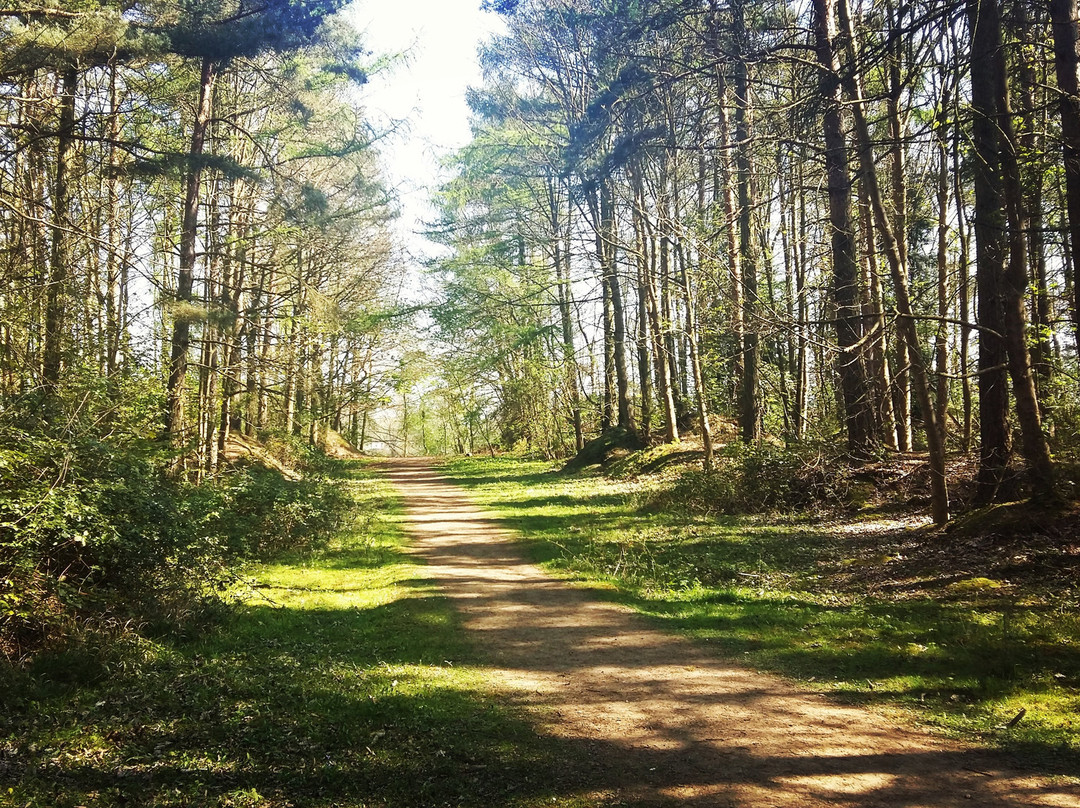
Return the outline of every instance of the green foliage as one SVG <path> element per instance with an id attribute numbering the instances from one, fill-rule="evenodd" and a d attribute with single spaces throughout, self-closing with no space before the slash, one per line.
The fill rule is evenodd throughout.
<path id="1" fill-rule="evenodd" d="M 358 517 L 322 547 L 251 567 L 237 607 L 211 630 L 183 641 L 173 636 L 133 640 L 113 654 L 105 677 L 101 660 L 77 648 L 41 656 L 33 668 L 0 681 L 0 805 L 97 806 L 384 806 L 555 806 L 559 808 L 596 804 L 578 797 L 571 781 L 576 763 L 586 758 L 579 742 L 540 737 L 520 713 L 483 689 L 483 674 L 448 602 L 437 595 L 415 558 L 404 551 L 393 504 L 377 479 L 349 481 Z"/>
<path id="2" fill-rule="evenodd" d="M 125 19 L 120 3 L 102 2 L 65 3 L 66 8 L 49 8 L 50 4 L 17 4 L 23 13 L 17 16 L 11 13 L 10 3 L 4 3 L 5 16 L 0 23 L 0 72 L 9 75 L 13 72 L 77 64 L 82 66 L 103 65 L 114 59 L 131 60 L 160 54 L 166 43 L 160 35 L 146 30 Z"/>
<path id="3" fill-rule="evenodd" d="M 825 506 L 831 507 L 857 505 L 860 493 L 844 463 L 819 449 L 801 445 L 780 447 L 764 443 L 752 446 L 736 443 L 729 446 L 718 460 L 717 469 L 708 473 L 695 469 L 684 472 L 670 488 L 656 492 L 646 500 L 650 507 L 681 506 L 698 513 L 751 513 L 775 511 L 793 511 Z"/>
<path id="4" fill-rule="evenodd" d="M 144 621 L 187 619 L 213 605 L 234 576 L 238 561 L 311 542 L 335 528 L 346 503 L 339 489 L 324 475 L 313 473 L 300 480 L 288 480 L 277 471 L 252 465 L 195 485 L 165 473 L 174 458 L 156 438 L 159 398 L 139 393 L 141 379 L 119 392 L 93 387 L 83 390 L 78 408 L 68 412 L 58 402 L 48 422 L 33 415 L 35 402 L 20 402 L 6 409 L 0 422 L 0 641 L 0 652 L 13 661 L 88 624 L 104 624 L 114 619 Z"/>
<path id="5" fill-rule="evenodd" d="M 460 422 L 470 412 L 485 442 L 508 450 L 539 451 L 550 457 L 566 455 L 573 445 L 567 434 L 568 406 L 566 345 L 558 338 L 559 272 L 553 265 L 548 241 L 563 225 L 562 190 L 556 182 L 549 145 L 529 128 L 505 121 L 481 128 L 473 142 L 455 157 L 458 176 L 443 187 L 436 198 L 441 219 L 433 236 L 454 251 L 435 266 L 442 289 L 441 299 L 431 312 L 443 347 L 440 366 L 445 385 L 454 390 Z M 546 218 L 538 221 L 532 211 L 547 210 Z"/>
<path id="6" fill-rule="evenodd" d="M 326 476 L 311 474 L 300 480 L 289 480 L 274 470 L 253 466 L 229 476 L 209 490 L 218 500 L 217 521 L 209 532 L 227 536 L 232 558 L 267 557 L 284 550 L 307 546 L 330 533 L 338 527 L 350 502 L 342 490 Z"/>
<path id="7" fill-rule="evenodd" d="M 183 5 L 165 4 L 156 9 L 154 3 L 147 3 L 149 10 L 157 12 L 152 27 L 167 36 L 172 51 L 183 56 L 221 60 L 245 56 L 251 57 L 269 51 L 287 51 L 309 44 L 315 37 L 325 19 L 344 5 L 344 0 L 267 0 L 255 12 L 232 0 L 213 0 Z"/>

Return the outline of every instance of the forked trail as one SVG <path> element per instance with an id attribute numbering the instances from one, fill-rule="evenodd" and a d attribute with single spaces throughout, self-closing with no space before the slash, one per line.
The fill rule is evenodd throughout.
<path id="1" fill-rule="evenodd" d="M 602 601 L 551 577 L 522 557 L 507 530 L 472 504 L 461 490 L 441 479 L 424 460 L 393 460 L 384 467 L 406 502 L 408 528 L 431 573 L 458 608 L 486 658 L 493 684 L 530 710 L 539 733 L 549 733 L 579 746 L 583 759 L 574 765 L 580 789 L 595 804 L 769 807 L 864 806 L 1080 806 L 1079 790 L 1010 773 L 996 756 L 892 726 L 878 715 L 830 703 L 824 696 L 798 690 L 783 679 L 751 671 L 712 656 L 683 638 L 663 633 L 623 607 Z"/>

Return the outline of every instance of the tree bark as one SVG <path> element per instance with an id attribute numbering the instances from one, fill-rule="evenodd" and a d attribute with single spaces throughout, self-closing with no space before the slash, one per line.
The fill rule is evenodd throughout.
<path id="1" fill-rule="evenodd" d="M 165 430 L 175 445 L 184 442 L 184 408 L 183 393 L 188 364 L 188 352 L 190 344 L 190 313 L 183 308 L 191 305 L 194 276 L 203 152 L 210 119 L 215 74 L 213 61 L 207 56 L 202 62 L 197 106 L 192 128 L 181 225 L 176 295 L 178 310 L 174 317 L 166 395 Z"/>
<path id="2" fill-rule="evenodd" d="M 745 7 L 742 0 L 736 0 L 732 5 L 734 35 L 737 53 L 735 60 L 735 156 L 737 180 L 739 231 L 739 264 L 741 272 L 742 314 L 743 331 L 741 349 L 743 370 L 740 391 L 740 437 L 745 442 L 755 442 L 760 439 L 761 421 L 761 406 L 759 390 L 759 342 L 755 320 L 758 303 L 756 246 L 752 231 L 753 211 L 751 169 L 751 123 L 749 89 L 749 72 L 746 53 Z"/>
<path id="3" fill-rule="evenodd" d="M 994 499 L 1004 478 L 1011 449 L 1008 425 L 1007 357 L 1004 339 L 1005 321 L 1002 281 L 1005 265 L 1005 221 L 1001 173 L 996 131 L 996 97 L 991 77 L 992 48 L 999 47 L 989 28 L 979 19 L 983 5 L 993 5 L 993 0 L 968 0 L 967 6 L 972 32 L 972 137 L 974 152 L 974 180 L 975 200 L 974 221 L 976 273 L 977 322 L 982 328 L 979 335 L 978 369 L 980 464 L 977 479 L 976 502 L 987 503 Z"/>
<path id="4" fill-rule="evenodd" d="M 737 211 L 734 173 L 731 167 L 734 145 L 731 137 L 728 116 L 729 95 L 723 74 L 718 66 L 717 72 L 718 114 L 718 127 L 720 131 L 722 155 L 719 160 L 728 270 L 727 287 L 730 298 L 729 307 L 732 332 L 739 349 L 734 356 L 731 376 L 734 381 L 734 398 L 738 395 L 743 374 L 742 348 L 744 331 L 742 270 L 739 247 L 739 219 Z"/>
<path id="5" fill-rule="evenodd" d="M 78 70 L 72 65 L 64 70 L 60 90 L 60 102 L 56 164 L 53 186 L 51 232 L 52 238 L 46 296 L 42 375 L 46 389 L 51 396 L 59 382 L 62 363 L 65 320 L 65 297 L 67 293 L 70 233 L 71 228 L 70 193 L 75 127 L 75 102 L 78 80 Z"/>
<path id="6" fill-rule="evenodd" d="M 1053 375 L 1053 353 L 1049 287 L 1044 242 L 1044 219 L 1043 214 L 1045 175 L 1049 168 L 1046 162 L 1037 156 L 1046 154 L 1042 135 L 1046 123 L 1038 118 L 1046 107 L 1045 98 L 1038 98 L 1039 88 L 1047 85 L 1046 75 L 1037 75 L 1035 67 L 1027 58 L 1020 58 L 1017 67 L 1020 114 L 1020 131 L 1016 133 L 1018 155 L 1024 155 L 1025 165 L 1018 168 L 1023 193 L 1024 235 L 1029 265 L 1028 285 L 1032 292 L 1030 347 L 1030 361 L 1040 412 L 1045 415 L 1046 397 Z M 1010 25 L 1015 32 L 1020 47 L 1025 52 L 1035 48 L 1033 27 L 1026 3 L 1015 3 Z"/>
<path id="7" fill-rule="evenodd" d="M 792 212 L 793 223 L 792 230 L 797 235 L 793 258 L 795 262 L 794 271 L 796 306 L 796 321 L 798 325 L 798 333 L 796 341 L 796 365 L 795 414 L 796 436 L 800 439 L 804 436 L 807 424 L 809 397 L 808 393 L 810 372 L 808 357 L 808 335 L 809 304 L 807 284 L 807 245 L 808 235 L 803 161 L 801 159 L 797 171 L 797 214 L 794 205 Z"/>
<path id="8" fill-rule="evenodd" d="M 1017 416 L 1020 427 L 1023 453 L 1027 464 L 1033 499 L 1052 500 L 1056 497 L 1054 467 L 1042 425 L 1041 416 L 1027 342 L 1026 291 L 1028 286 L 1027 219 L 1017 151 L 1018 147 L 1011 108 L 997 0 L 967 0 L 973 30 L 984 29 L 991 43 L 988 78 L 993 94 L 994 126 L 1002 176 L 1002 194 L 1007 230 L 1008 258 L 1002 284 L 1004 309 L 1005 345 Z M 972 107 L 976 107 L 975 86 L 983 82 L 972 81 Z"/>
<path id="9" fill-rule="evenodd" d="M 710 472 L 713 468 L 713 451 L 711 426 L 709 422 L 708 402 L 700 353 L 695 300 L 689 272 L 684 269 L 682 273 L 683 289 L 685 301 L 685 319 L 690 363 L 693 375 L 698 416 L 700 423 L 701 437 L 703 449 L 703 471 Z"/>
<path id="10" fill-rule="evenodd" d="M 646 241 L 644 248 L 644 265 L 645 274 L 642 279 L 649 332 L 653 348 L 652 352 L 658 396 L 663 410 L 665 443 L 673 443 L 679 441 L 678 414 L 677 405 L 670 373 L 670 364 L 667 357 L 667 348 L 656 287 L 657 254 L 655 234 L 652 230 L 645 208 L 644 193 L 641 175 L 636 173 L 631 177 L 635 184 L 636 209 L 639 213 Z"/>
<path id="11" fill-rule="evenodd" d="M 869 197 L 893 280 L 898 316 L 898 328 L 901 341 L 905 342 L 910 353 L 912 381 L 923 413 L 931 474 L 931 511 L 935 524 L 944 524 L 949 518 L 948 488 L 945 473 L 945 453 L 943 427 L 937 420 L 928 382 L 928 367 L 920 346 L 910 298 L 906 265 L 883 202 L 878 182 L 869 125 L 866 120 L 861 93 L 852 73 L 848 70 L 844 74 L 855 124 L 859 169 Z M 854 30 L 845 0 L 839 0 L 837 7 L 842 28 L 847 32 L 847 47 L 850 54 L 854 49 Z"/>
<path id="12" fill-rule="evenodd" d="M 613 343 L 616 390 L 617 424 L 620 428 L 631 431 L 634 429 L 632 417 L 626 354 L 626 326 L 624 306 L 617 260 L 617 237 L 615 217 L 615 204 L 612 186 L 609 179 L 601 185 L 601 209 L 603 238 L 606 248 L 606 259 L 604 269 L 610 291 L 613 326 Z"/>
<path id="13" fill-rule="evenodd" d="M 946 421 L 949 402 L 948 328 L 947 322 L 949 301 L 948 276 L 948 211 L 949 189 L 947 141 L 947 116 L 950 105 L 950 89 L 946 86 L 943 90 L 938 117 L 937 148 L 938 165 L 937 190 L 938 219 L 937 226 L 937 314 L 939 318 L 935 332 L 936 397 L 935 401 L 938 421 L 943 425 Z"/>
<path id="14" fill-rule="evenodd" d="M 887 109 L 891 142 L 889 151 L 892 194 L 892 221 L 899 258 L 907 273 L 908 262 L 907 223 L 906 141 L 900 103 L 903 90 L 901 75 L 901 57 L 902 38 L 897 32 L 899 22 L 895 17 L 896 11 L 890 5 L 888 12 L 889 26 L 891 33 L 887 55 L 888 76 Z M 912 447 L 912 406 L 911 393 L 912 381 L 910 371 L 912 360 L 911 349 L 906 340 L 900 339 L 897 343 L 896 371 L 893 378 L 896 399 L 893 406 L 896 423 L 898 450 L 907 453 Z M 859 83 L 858 75 L 854 74 L 851 81 Z M 859 85 L 859 96 L 863 90 Z"/>
<path id="15" fill-rule="evenodd" d="M 828 189 L 831 252 L 833 268 L 832 293 L 836 306 L 835 327 L 839 350 L 838 367 L 843 397 L 844 420 L 849 451 L 857 457 L 868 457 L 872 453 L 874 423 L 869 386 L 861 354 L 861 315 L 858 284 L 859 271 L 854 227 L 851 214 L 851 182 L 848 170 L 848 158 L 841 117 L 842 101 L 840 91 L 839 66 L 834 47 L 835 25 L 831 0 L 813 0 L 816 55 L 821 68 L 820 95 L 824 104 L 823 119 L 824 154 Z"/>
<path id="16" fill-rule="evenodd" d="M 969 242 L 967 216 L 960 171 L 960 145 L 961 134 L 959 122 L 953 125 L 953 191 L 957 216 L 957 238 L 959 245 L 956 273 L 958 280 L 958 319 L 964 323 L 970 322 L 969 306 L 971 297 L 970 292 Z M 959 350 L 959 366 L 962 398 L 961 445 L 962 451 L 966 453 L 970 450 L 972 434 L 972 418 L 973 402 L 970 372 L 970 328 L 965 325 L 960 329 Z"/>
<path id="17" fill-rule="evenodd" d="M 890 450 L 901 451 L 900 435 L 901 427 L 896 416 L 892 379 L 890 371 L 889 342 L 884 303 L 884 297 L 871 203 L 861 182 L 859 188 L 859 215 L 863 233 L 866 268 L 866 290 L 867 306 L 864 321 L 864 330 L 867 334 L 866 359 L 868 378 L 874 392 L 875 418 L 875 428 L 880 431 L 879 437 Z M 906 445 L 910 448 L 910 439 Z"/>
<path id="18" fill-rule="evenodd" d="M 584 437 L 580 396 L 571 312 L 572 298 L 569 258 L 569 250 L 562 249 L 564 235 L 560 222 L 560 204 L 553 177 L 548 177 L 548 211 L 550 218 L 550 235 L 552 247 L 552 257 L 556 279 L 565 380 L 571 409 L 575 450 L 580 452 L 584 446 Z"/>
<path id="19" fill-rule="evenodd" d="M 647 286 L 650 282 L 648 235 L 644 221 L 645 213 L 641 204 L 637 171 L 628 167 L 628 177 L 633 198 L 632 215 L 635 244 L 635 262 L 638 270 L 637 285 L 637 324 L 638 370 L 641 400 L 640 415 L 640 432 L 643 443 L 647 445 L 651 442 L 654 404 L 652 341 L 650 331 L 650 323 Z"/>
<path id="20" fill-rule="evenodd" d="M 615 423 L 616 398 L 615 367 L 615 323 L 610 276 L 608 269 L 608 248 L 605 236 L 605 209 L 599 190 L 593 186 L 585 192 L 592 216 L 594 232 L 596 261 L 599 265 L 602 299 L 603 349 L 603 395 L 600 424 L 602 432 L 609 430 Z"/>
<path id="21" fill-rule="evenodd" d="M 1053 35 L 1055 72 L 1060 96 L 1059 108 L 1064 166 L 1067 231 L 1071 256 L 1080 256 L 1080 76 L 1080 29 L 1077 0 L 1050 0 L 1049 5 Z M 1071 311 L 1076 341 L 1080 346 L 1080 285 L 1073 280 Z"/>
<path id="22" fill-rule="evenodd" d="M 105 266 L 105 371 L 108 378 L 114 380 L 120 367 L 121 317 L 121 267 L 123 263 L 121 253 L 123 242 L 119 217 L 121 182 L 119 171 L 119 150 L 118 146 L 121 130 L 121 121 L 117 83 L 117 69 L 115 65 L 109 65 L 109 117 L 107 126 L 108 174 L 106 181 L 106 224 L 108 245 Z"/>

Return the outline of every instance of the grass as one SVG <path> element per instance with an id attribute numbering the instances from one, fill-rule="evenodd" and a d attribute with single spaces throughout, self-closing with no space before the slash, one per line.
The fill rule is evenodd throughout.
<path id="1" fill-rule="evenodd" d="M 933 592 L 905 586 L 867 591 L 858 572 L 866 565 L 887 565 L 896 549 L 877 540 L 784 519 L 779 525 L 759 518 L 702 516 L 665 509 L 649 482 L 610 479 L 597 475 L 558 475 L 544 462 L 478 458 L 451 462 L 445 472 L 522 533 L 532 556 L 563 576 L 573 578 L 641 611 L 667 628 L 684 633 L 754 667 L 779 672 L 842 700 L 905 713 L 950 735 L 1010 750 L 1026 763 L 1048 772 L 1080 772 L 1080 621 L 1076 607 L 1077 590 L 1055 592 L 1020 591 L 985 578 L 941 575 L 948 584 Z M 898 546 L 913 539 L 892 539 Z"/>
<path id="2" fill-rule="evenodd" d="M 405 552 L 393 501 L 377 479 L 356 472 L 357 523 L 323 548 L 251 569 L 237 605 L 217 625 L 184 639 L 147 639 L 126 631 L 104 657 L 95 649 L 71 647 L 41 657 L 31 671 L 8 674 L 7 688 L 0 687 L 0 805 L 69 808 L 80 806 L 232 806 L 250 808 L 438 806 L 577 806 L 567 751 L 535 733 L 522 716 L 484 690 L 481 672 L 449 606 L 424 578 L 424 570 Z"/>
<path id="3" fill-rule="evenodd" d="M 583 794 L 577 769 L 587 750 L 555 738 L 538 736 L 523 713 L 486 690 L 479 651 L 468 643 L 451 609 L 404 547 L 395 502 L 376 477 L 354 470 L 357 522 L 322 548 L 249 569 L 236 605 L 211 626 L 190 626 L 184 638 L 119 631 L 107 651 L 73 644 L 40 657 L 29 671 L 0 673 L 0 807 L 241 806 L 248 808 L 420 808 L 484 806 L 576 808 L 604 803 L 604 796 Z M 649 484 L 594 476 L 558 477 L 545 464 L 483 459 L 455 463 L 449 471 L 526 537 L 531 551 L 554 570 L 595 587 L 600 595 L 631 604 L 661 624 L 760 668 L 778 670 L 848 701 L 909 711 L 947 732 L 1010 748 L 1051 771 L 1080 771 L 1078 626 L 1071 593 L 1031 599 L 972 577 L 956 581 L 937 598 L 861 593 L 852 570 L 867 559 L 867 547 L 810 525 L 640 509 Z M 1012 727 L 1004 727 L 1023 707 L 1027 714 Z"/>

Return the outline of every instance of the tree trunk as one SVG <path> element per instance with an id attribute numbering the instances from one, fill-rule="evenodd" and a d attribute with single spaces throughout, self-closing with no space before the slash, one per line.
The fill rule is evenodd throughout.
<path id="1" fill-rule="evenodd" d="M 796 383 L 795 398 L 796 436 L 800 439 L 804 436 L 807 424 L 809 397 L 808 393 L 810 374 L 808 355 L 809 302 L 807 284 L 807 242 L 808 238 L 803 160 L 801 160 L 797 169 L 798 190 L 797 195 L 798 208 L 797 213 L 793 204 L 793 233 L 797 234 L 794 250 L 795 268 L 796 320 L 798 324 L 798 333 L 796 341 Z"/>
<path id="2" fill-rule="evenodd" d="M 1023 192 L 1017 153 L 1017 140 L 1013 124 L 1001 31 L 1000 13 L 996 0 L 967 0 L 975 50 L 975 37 L 986 36 L 990 55 L 985 88 L 981 79 L 972 81 L 972 101 L 977 119 L 983 111 L 994 111 L 993 130 L 997 140 L 1002 180 L 1002 198 L 1007 226 L 1008 259 L 1001 285 L 1004 308 L 1005 346 L 1017 417 L 1034 500 L 1051 500 L 1055 498 L 1054 467 L 1044 433 L 1027 343 L 1026 291 L 1028 284 L 1027 242 Z"/>
<path id="3" fill-rule="evenodd" d="M 937 196 L 938 213 L 937 232 L 937 313 L 939 319 L 935 331 L 936 401 L 937 419 L 943 426 L 946 422 L 949 403 L 948 328 L 947 321 L 949 300 L 948 279 L 948 229 L 949 171 L 947 147 L 947 117 L 950 106 L 950 91 L 947 86 L 943 90 L 938 117 L 937 155 L 938 159 Z"/>
<path id="4" fill-rule="evenodd" d="M 601 433 L 608 430 L 615 424 L 616 395 L 615 386 L 615 356 L 614 315 L 610 277 L 608 270 L 608 252 L 605 237 L 604 210 L 599 190 L 595 185 L 588 188 L 585 193 L 592 220 L 596 259 L 600 273 L 602 304 L 603 348 L 603 396 L 601 404 L 600 421 Z"/>
<path id="5" fill-rule="evenodd" d="M 890 31 L 894 34 L 890 37 L 887 58 L 888 69 L 887 110 L 891 140 L 890 161 L 892 192 L 892 221 L 899 258 L 906 272 L 908 265 L 907 230 L 907 198 L 905 136 L 900 103 L 903 87 L 901 79 L 901 37 L 897 32 L 899 21 L 895 19 L 896 12 L 890 5 L 888 12 Z M 898 450 L 903 453 L 912 449 L 911 397 L 911 385 L 910 367 L 913 360 L 910 346 L 901 338 L 897 343 L 897 357 L 894 385 L 895 392 L 894 415 L 896 421 Z M 857 73 L 851 80 L 858 85 L 859 79 Z M 862 89 L 859 84 L 858 90 L 861 97 Z"/>
<path id="6" fill-rule="evenodd" d="M 584 446 L 584 438 L 576 356 L 571 315 L 572 293 L 569 258 L 570 252 L 562 249 L 564 235 L 560 222 L 560 204 L 553 177 L 548 177 L 548 200 L 550 220 L 550 235 L 552 247 L 552 258 L 555 272 L 561 332 L 565 382 L 570 403 L 575 440 L 575 451 L 580 452 Z"/>
<path id="7" fill-rule="evenodd" d="M 863 233 L 866 267 L 866 289 L 867 307 L 863 330 L 868 331 L 866 351 L 867 373 L 874 395 L 876 427 L 880 430 L 879 436 L 892 451 L 901 451 L 900 435 L 901 427 L 896 416 L 892 380 L 889 363 L 889 344 L 880 267 L 878 256 L 872 209 L 864 184 L 859 183 L 859 213 Z M 910 438 L 906 445 L 910 448 Z"/>
<path id="8" fill-rule="evenodd" d="M 210 118 L 215 74 L 212 60 L 208 57 L 203 59 L 200 78 L 199 97 L 192 129 L 183 205 L 182 223 L 179 244 L 179 263 L 177 277 L 176 300 L 179 310 L 175 313 L 171 342 L 169 371 L 166 393 L 165 431 L 176 445 L 184 442 L 184 406 L 183 395 L 190 341 L 190 313 L 183 308 L 191 305 L 194 276 L 203 152 Z"/>
<path id="9" fill-rule="evenodd" d="M 647 287 L 650 282 L 648 235 L 644 219 L 645 215 L 639 194 L 638 174 L 635 169 L 627 168 L 633 199 L 632 214 L 635 242 L 635 259 L 638 270 L 637 324 L 638 370 L 641 398 L 641 414 L 640 430 L 642 441 L 647 445 L 651 442 L 653 417 L 654 397 L 652 366 L 653 362 Z"/>
<path id="10" fill-rule="evenodd" d="M 802 427 L 796 408 L 798 386 L 796 348 L 797 319 L 795 308 L 794 278 L 796 273 L 795 242 L 795 208 L 796 190 L 790 176 L 792 159 L 791 146 L 781 146 L 777 152 L 777 175 L 781 248 L 783 261 L 782 300 L 788 324 L 786 344 L 778 340 L 776 347 L 781 368 L 780 382 L 784 408 L 785 441 L 799 441 Z M 785 186 L 785 176 L 790 181 Z"/>
<path id="11" fill-rule="evenodd" d="M 1046 97 L 1036 97 L 1041 87 L 1047 86 L 1047 75 L 1037 75 L 1034 65 L 1027 59 L 1018 59 L 1018 87 L 1021 118 L 1021 126 L 1017 136 L 1018 156 L 1023 155 L 1027 165 L 1018 170 L 1024 193 L 1023 206 L 1026 223 L 1024 230 L 1029 267 L 1028 283 L 1032 293 L 1032 327 L 1030 337 L 1030 364 L 1041 413 L 1045 413 L 1046 393 L 1052 381 L 1053 363 L 1052 327 L 1050 309 L 1050 299 L 1044 240 L 1044 219 L 1043 214 L 1045 175 L 1052 167 L 1040 156 L 1046 154 L 1043 134 L 1046 122 L 1039 117 L 1046 104 Z M 1037 44 L 1032 41 L 1034 32 L 1026 3 L 1014 3 L 1011 25 L 1024 52 L 1033 52 Z"/>
<path id="12" fill-rule="evenodd" d="M 959 344 L 959 367 L 962 397 L 961 448 L 966 453 L 970 450 L 972 431 L 972 406 L 973 402 L 970 372 L 970 328 L 966 325 L 969 321 L 970 283 L 968 225 L 960 172 L 960 126 L 957 122 L 953 127 L 953 192 L 957 215 L 957 237 L 959 249 L 956 273 L 958 280 L 958 318 L 962 323 Z"/>
<path id="13" fill-rule="evenodd" d="M 1068 237 L 1071 256 L 1075 259 L 1080 255 L 1080 78 L 1077 73 L 1080 68 L 1080 26 L 1078 22 L 1077 0 L 1050 0 L 1049 5 L 1053 34 L 1055 71 L 1060 99 L 1059 108 L 1063 153 Z M 1076 283 L 1074 278 L 1071 310 L 1076 340 L 1080 345 L 1080 283 Z"/>
<path id="14" fill-rule="evenodd" d="M 201 337 L 201 353 L 198 370 L 199 381 L 197 450 L 198 456 L 197 475 L 201 479 L 203 475 L 214 471 L 217 443 L 219 407 L 216 407 L 218 391 L 218 355 L 221 342 L 221 328 L 208 321 L 203 325 Z M 211 204 L 209 236 L 212 241 L 205 288 L 205 300 L 210 307 L 216 302 L 224 285 L 223 266 L 228 262 L 223 259 L 219 235 L 221 227 L 221 211 L 215 190 Z"/>
<path id="15" fill-rule="evenodd" d="M 974 165 L 977 322 L 981 328 L 979 336 L 978 373 L 980 447 L 980 464 L 977 479 L 976 502 L 987 503 L 994 499 L 1003 480 L 1010 453 L 1008 419 L 1007 357 L 1004 339 L 1005 319 L 1002 283 L 1006 257 L 1006 226 L 996 128 L 996 96 L 991 76 L 994 47 L 1000 47 L 999 39 L 982 20 L 982 8 L 991 6 L 993 18 L 998 14 L 993 0 L 966 0 L 972 34 L 972 138 L 975 158 Z"/>
<path id="16" fill-rule="evenodd" d="M 846 72 L 844 76 L 850 98 L 858 147 L 858 165 L 869 197 L 893 280 L 897 311 L 899 316 L 898 328 L 901 342 L 905 342 L 911 358 L 911 374 L 920 407 L 923 411 L 931 474 L 931 511 L 935 523 L 943 524 L 948 521 L 949 507 L 947 482 L 945 474 L 945 452 L 943 426 L 937 420 L 928 382 L 929 371 L 921 349 L 910 299 L 906 266 L 883 201 L 878 182 L 869 125 L 866 120 L 861 93 L 852 73 Z M 849 60 L 854 50 L 854 30 L 845 0 L 839 0 L 837 7 L 842 27 L 847 33 Z"/>
<path id="17" fill-rule="evenodd" d="M 836 306 L 835 327 L 839 350 L 838 368 L 843 396 L 844 420 L 849 451 L 857 457 L 870 457 L 873 447 L 873 418 L 870 390 L 862 359 L 858 279 L 859 271 L 854 227 L 851 215 L 851 182 L 848 170 L 848 159 L 842 124 L 839 67 L 834 48 L 835 26 L 831 0 L 813 0 L 816 55 L 821 66 L 820 95 L 824 104 L 823 121 L 824 154 L 827 177 L 833 272 L 832 291 Z"/>
<path id="18" fill-rule="evenodd" d="M 109 117 L 107 126 L 108 174 L 106 181 L 106 208 L 107 250 L 105 270 L 105 371 L 108 378 L 113 381 L 119 370 L 121 333 L 121 286 L 120 281 L 122 261 L 121 254 L 123 243 L 119 218 L 121 182 L 119 171 L 120 106 L 117 85 L 117 68 L 112 64 L 109 69 Z"/>
<path id="19" fill-rule="evenodd" d="M 633 431 L 626 353 L 626 335 L 625 314 L 617 261 L 617 239 L 614 198 L 610 181 L 605 181 L 601 187 L 601 209 L 603 238 L 606 248 L 604 272 L 608 279 L 611 301 L 613 348 L 616 389 L 617 424 L 622 429 Z"/>
<path id="20" fill-rule="evenodd" d="M 60 378 L 63 350 L 65 319 L 65 298 L 67 289 L 71 220 L 69 183 L 71 179 L 75 128 L 75 102 L 78 80 L 78 71 L 72 66 L 64 70 L 60 92 L 60 106 L 57 139 L 57 151 L 52 200 L 53 207 L 51 224 L 52 240 L 46 294 L 42 375 L 47 391 L 54 392 Z"/>
<path id="21" fill-rule="evenodd" d="M 665 442 L 672 443 L 679 441 L 678 411 L 670 373 L 670 364 L 667 357 L 667 348 L 657 295 L 656 283 L 657 257 L 656 240 L 645 211 L 644 191 L 640 175 L 635 175 L 636 185 L 636 208 L 640 213 L 640 220 L 646 239 L 644 262 L 645 275 L 642 280 L 643 284 L 648 326 L 653 348 L 652 352 L 658 396 L 663 410 Z"/>
<path id="22" fill-rule="evenodd" d="M 737 180 L 739 231 L 739 262 L 741 273 L 743 336 L 741 347 L 743 369 L 740 393 L 740 435 L 743 442 L 755 442 L 760 439 L 761 419 L 761 404 L 759 390 L 759 344 L 756 321 L 757 301 L 757 258 L 755 241 L 752 230 L 753 210 L 751 175 L 751 123 L 749 89 L 749 75 L 746 51 L 745 7 L 742 0 L 735 0 L 732 6 L 734 32 L 737 54 L 735 61 L 735 156 Z"/>
<path id="23" fill-rule="evenodd" d="M 661 232 L 658 238 L 658 270 L 656 274 L 659 291 L 657 322 L 661 332 L 662 349 L 659 355 L 666 364 L 665 373 L 677 420 L 681 420 L 686 411 L 685 402 L 679 377 L 676 340 L 674 329 L 673 306 L 671 296 L 671 280 L 673 273 L 671 263 L 671 245 L 669 233 L 664 229 L 669 216 L 664 210 L 667 203 L 666 194 L 662 194 L 660 204 L 660 217 L 664 220 L 659 223 Z M 662 185 L 666 185 L 666 180 L 661 178 Z"/>
<path id="24" fill-rule="evenodd" d="M 734 355 L 731 375 L 734 382 L 735 398 L 741 388 L 743 369 L 742 347 L 744 335 L 742 267 L 740 262 L 739 239 L 739 219 L 737 211 L 735 183 L 731 163 L 734 146 L 731 140 L 727 109 L 729 101 L 726 83 L 719 67 L 717 71 L 718 103 L 718 127 L 720 131 L 722 155 L 719 159 L 727 253 L 730 321 L 733 335 L 739 349 Z"/>
<path id="25" fill-rule="evenodd" d="M 265 371 L 270 365 L 271 348 L 274 342 L 273 336 L 274 332 L 275 308 L 272 301 L 276 299 L 277 272 L 275 267 L 272 263 L 267 269 L 265 284 L 265 291 L 267 299 L 262 316 L 260 367 Z M 268 425 L 269 395 L 270 384 L 260 384 L 257 394 L 256 428 L 265 429 Z"/>

